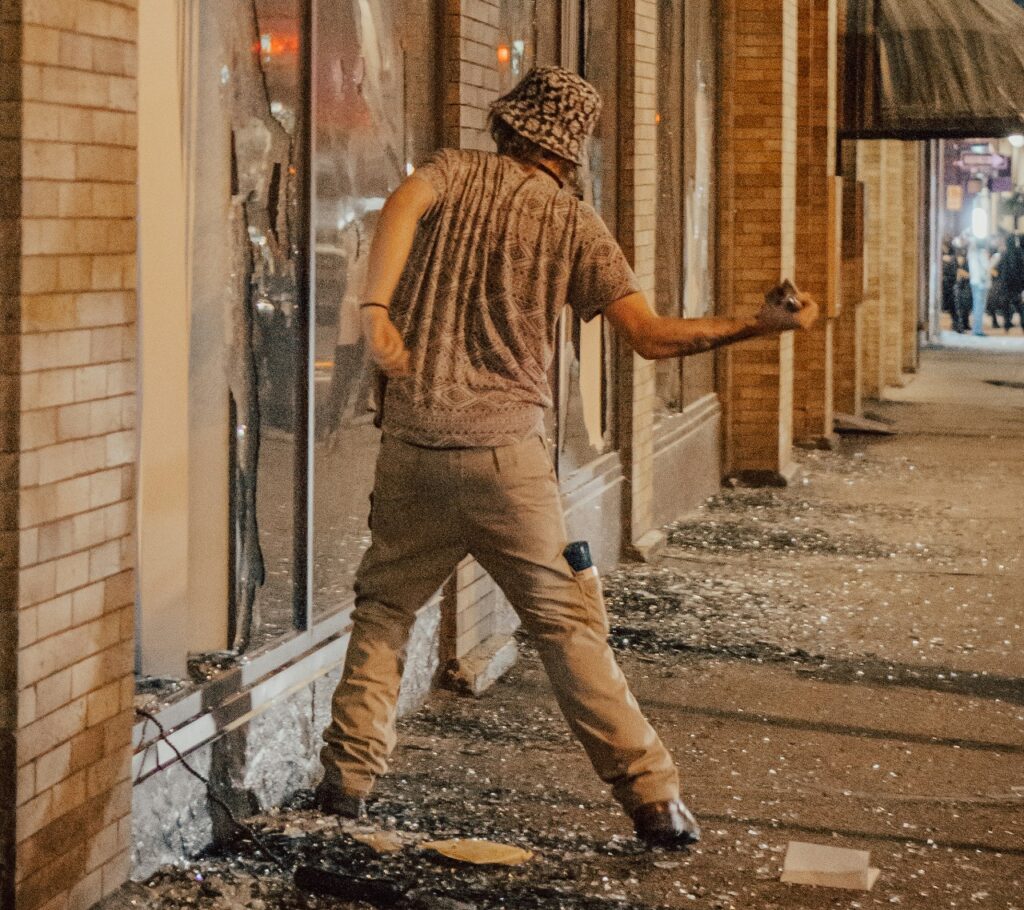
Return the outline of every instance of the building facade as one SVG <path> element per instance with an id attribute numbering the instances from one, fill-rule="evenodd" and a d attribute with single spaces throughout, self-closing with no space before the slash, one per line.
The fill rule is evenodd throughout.
<path id="1" fill-rule="evenodd" d="M 167 0 L 23 0 L 2 5 L 3 291 L 0 304 L 0 900 L 21 910 L 88 908 L 127 879 L 199 850 L 222 833 L 210 791 L 242 811 L 278 803 L 316 779 L 318 740 L 348 638 L 354 569 L 369 540 L 365 517 L 379 435 L 371 424 L 376 392 L 356 330 L 358 294 L 377 212 L 397 183 L 440 146 L 488 149 L 487 105 L 535 64 L 557 63 L 581 72 L 601 90 L 606 108 L 585 169 L 584 190 L 622 243 L 652 304 L 664 315 L 752 315 L 780 278 L 794 278 L 822 302 L 822 321 L 808 336 L 756 340 L 723 352 L 655 365 L 623 349 L 599 318 L 584 326 L 566 317 L 551 377 L 556 403 L 547 428 L 573 537 L 588 538 L 602 567 L 657 552 L 664 525 L 700 504 L 727 476 L 776 485 L 791 477 L 794 444 L 831 445 L 835 411 L 852 413 L 916 367 L 920 282 L 922 153 L 916 144 L 837 141 L 837 82 L 841 11 L 837 0 L 392 0 L 371 4 L 347 0 Z M 413 709 L 436 684 L 478 694 L 515 661 L 514 617 L 500 591 L 469 559 L 420 612 L 407 665 L 401 705 Z M 182 768 L 179 753 L 210 781 L 206 786 Z"/>

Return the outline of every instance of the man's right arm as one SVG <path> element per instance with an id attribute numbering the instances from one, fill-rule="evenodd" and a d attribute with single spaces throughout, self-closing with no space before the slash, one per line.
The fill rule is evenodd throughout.
<path id="1" fill-rule="evenodd" d="M 705 352 L 740 341 L 787 331 L 809 329 L 818 317 L 818 306 L 812 300 L 794 295 L 786 297 L 786 301 L 797 308 L 791 309 L 779 303 L 767 302 L 756 317 L 744 318 L 718 317 L 688 318 L 664 317 L 654 313 L 643 294 L 635 293 L 616 301 L 605 308 L 604 313 L 610 322 L 640 356 L 648 360 L 682 357 Z"/>

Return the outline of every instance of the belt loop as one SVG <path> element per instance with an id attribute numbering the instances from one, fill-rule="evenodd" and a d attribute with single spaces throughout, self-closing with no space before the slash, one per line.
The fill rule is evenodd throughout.
<path id="1" fill-rule="evenodd" d="M 496 473 L 500 475 L 502 471 L 501 459 L 498 452 L 498 447 L 490 447 Z"/>

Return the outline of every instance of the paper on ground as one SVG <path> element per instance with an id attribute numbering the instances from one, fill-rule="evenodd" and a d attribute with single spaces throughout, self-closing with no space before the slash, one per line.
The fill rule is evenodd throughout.
<path id="1" fill-rule="evenodd" d="M 879 875 L 879 869 L 870 866 L 870 853 L 865 851 L 791 841 L 788 846 L 781 881 L 790 883 L 860 890 L 871 890 Z"/>
<path id="2" fill-rule="evenodd" d="M 420 845 L 423 849 L 432 850 L 451 859 L 472 864 L 487 865 L 491 864 L 512 866 L 521 864 L 531 859 L 534 854 L 520 848 L 478 839 L 455 839 L 445 841 L 425 842 Z"/>

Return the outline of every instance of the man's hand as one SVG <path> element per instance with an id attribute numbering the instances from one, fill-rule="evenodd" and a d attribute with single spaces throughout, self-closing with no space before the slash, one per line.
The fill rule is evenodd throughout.
<path id="1" fill-rule="evenodd" d="M 384 308 L 377 306 L 372 306 L 361 309 L 361 321 L 362 331 L 367 343 L 370 355 L 378 369 L 391 378 L 411 375 L 410 354 L 404 343 L 401 335 Z"/>
<path id="2" fill-rule="evenodd" d="M 765 303 L 757 317 L 757 323 L 765 333 L 775 333 L 793 330 L 808 330 L 813 326 L 819 315 L 818 305 L 813 299 L 801 293 L 790 281 L 786 280 L 766 294 Z"/>

